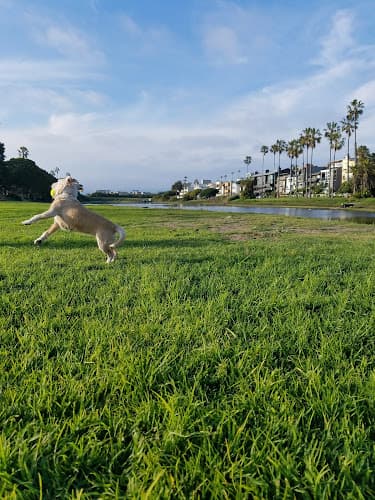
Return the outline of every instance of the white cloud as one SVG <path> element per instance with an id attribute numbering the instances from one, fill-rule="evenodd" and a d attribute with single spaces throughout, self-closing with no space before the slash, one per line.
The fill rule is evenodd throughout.
<path id="1" fill-rule="evenodd" d="M 82 36 L 72 29 L 65 29 L 55 26 L 48 26 L 44 34 L 44 40 L 47 45 L 55 49 L 61 54 L 70 58 L 80 58 L 91 59 L 93 55 L 88 43 Z"/>
<path id="2" fill-rule="evenodd" d="M 95 68 L 90 68 L 78 61 L 60 60 L 24 59 L 0 59 L 0 82 L 10 83 L 31 82 L 36 82 L 43 83 L 48 81 L 56 83 L 70 80 L 71 81 L 83 79 L 98 78 L 99 74 Z"/>
<path id="3" fill-rule="evenodd" d="M 217 64 L 244 64 L 248 62 L 247 58 L 244 54 L 237 34 L 232 28 L 225 26 L 217 26 L 213 27 L 207 27 L 203 37 L 203 42 L 205 50 L 209 57 Z"/>
<path id="4" fill-rule="evenodd" d="M 338 10 L 333 18 L 331 28 L 328 34 L 322 39 L 321 46 L 321 52 L 318 59 L 315 62 L 324 66 L 329 66 L 337 64 L 344 58 L 348 57 L 355 46 L 355 41 L 353 36 L 354 28 L 354 16 L 352 12 L 348 10 Z"/>
<path id="5" fill-rule="evenodd" d="M 120 26 L 127 38 L 129 42 L 132 42 L 132 47 L 137 53 L 142 52 L 146 52 L 148 53 L 157 51 L 161 49 L 171 50 L 175 44 L 174 38 L 171 32 L 163 25 L 156 25 L 146 26 L 136 22 L 136 20 L 127 14 L 123 13 L 119 17 Z"/>
<path id="6" fill-rule="evenodd" d="M 124 31 L 129 35 L 138 37 L 143 35 L 143 32 L 141 28 L 135 21 L 133 18 L 126 14 L 122 14 L 120 19 L 120 23 Z"/>

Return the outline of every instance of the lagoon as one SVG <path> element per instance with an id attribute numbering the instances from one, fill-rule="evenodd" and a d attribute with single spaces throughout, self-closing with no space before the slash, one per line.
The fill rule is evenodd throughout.
<path id="1" fill-rule="evenodd" d="M 219 212 L 236 213 L 248 213 L 263 214 L 278 215 L 329 220 L 342 220 L 365 224 L 375 224 L 375 212 L 343 209 L 325 209 L 309 208 L 287 207 L 247 206 L 219 205 L 196 205 L 152 203 L 124 203 L 110 204 L 114 206 L 133 207 L 149 209 L 170 209 Z"/>

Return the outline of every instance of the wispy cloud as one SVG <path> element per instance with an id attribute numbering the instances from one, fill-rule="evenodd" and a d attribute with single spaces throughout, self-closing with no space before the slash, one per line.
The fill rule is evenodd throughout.
<path id="1" fill-rule="evenodd" d="M 47 26 L 43 34 L 42 41 L 48 46 L 54 48 L 57 52 L 70 59 L 83 59 L 86 61 L 90 61 L 97 58 L 100 53 L 92 48 L 86 39 L 79 33 L 71 28 L 61 29 L 63 28 L 53 25 Z"/>
<path id="2" fill-rule="evenodd" d="M 226 26 L 217 26 L 213 27 L 207 27 L 203 36 L 203 40 L 204 48 L 209 58 L 213 60 L 214 63 L 219 64 L 244 64 L 248 62 L 248 58 L 245 56 L 238 36 L 234 29 Z"/>
<path id="3" fill-rule="evenodd" d="M 314 62 L 326 66 L 331 66 L 337 64 L 344 58 L 348 57 L 355 46 L 355 41 L 353 36 L 354 26 L 354 16 L 352 12 L 348 10 L 340 10 L 333 16 L 332 24 L 329 33 L 321 40 L 321 51 L 318 58 Z"/>
<path id="4" fill-rule="evenodd" d="M 48 82 L 54 83 L 78 80 L 83 79 L 88 80 L 99 77 L 99 73 L 95 67 L 90 68 L 77 61 L 62 60 L 20 59 L 0 59 L 0 82 L 10 83 L 33 82 L 43 83 Z"/>
<path id="5" fill-rule="evenodd" d="M 215 8 L 207 11 L 202 17 L 200 29 L 203 49 L 208 61 L 215 64 L 226 65 L 242 65 L 253 62 L 258 59 L 260 53 L 266 52 L 272 48 L 274 43 L 269 28 L 272 23 L 272 15 L 268 18 L 258 9 L 250 6 L 244 7 L 235 2 L 222 0 L 215 3 Z"/>
<path id="6" fill-rule="evenodd" d="M 119 24 L 124 34 L 132 44 L 133 49 L 137 52 L 154 52 L 163 49 L 172 49 L 174 39 L 173 35 L 167 27 L 159 24 L 155 25 L 147 25 L 139 23 L 133 17 L 123 12 L 119 17 Z"/>

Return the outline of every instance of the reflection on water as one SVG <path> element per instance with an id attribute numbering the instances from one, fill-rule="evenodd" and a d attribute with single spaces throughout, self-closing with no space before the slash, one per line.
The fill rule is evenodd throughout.
<path id="1" fill-rule="evenodd" d="M 200 211 L 226 212 L 233 213 L 248 213 L 269 214 L 310 218 L 314 218 L 328 220 L 348 220 L 359 223 L 371 224 L 375 223 L 375 212 L 365 211 L 359 211 L 343 209 L 316 209 L 285 207 L 278 207 L 256 206 L 247 207 L 241 206 L 199 205 L 192 206 L 181 204 L 172 205 L 159 203 L 120 203 L 111 205 L 116 206 L 122 206 L 142 208 L 151 208 L 174 209 Z"/>

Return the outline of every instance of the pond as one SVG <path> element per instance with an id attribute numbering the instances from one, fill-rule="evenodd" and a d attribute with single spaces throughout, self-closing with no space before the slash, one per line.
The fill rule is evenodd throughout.
<path id="1" fill-rule="evenodd" d="M 135 207 L 149 209 L 173 209 L 182 210 L 207 211 L 233 213 L 246 213 L 269 214 L 309 218 L 314 218 L 326 220 L 345 220 L 359 223 L 370 224 L 375 224 L 375 212 L 343 209 L 329 209 L 282 207 L 256 206 L 247 207 L 243 206 L 199 205 L 174 204 L 174 205 L 159 203 L 119 203 L 110 205 L 114 206 Z"/>

